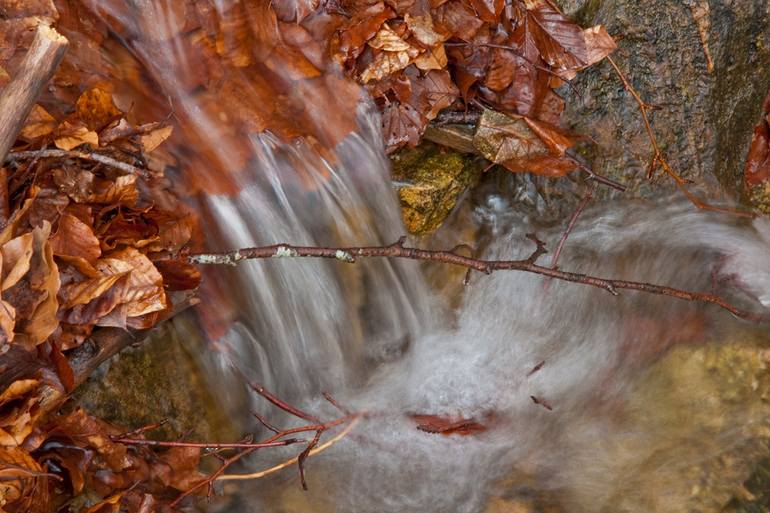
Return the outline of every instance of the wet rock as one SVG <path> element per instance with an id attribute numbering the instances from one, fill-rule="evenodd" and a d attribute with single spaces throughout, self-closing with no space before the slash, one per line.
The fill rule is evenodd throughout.
<path id="1" fill-rule="evenodd" d="M 629 419 L 629 429 L 645 433 L 659 433 L 652 439 L 631 437 L 617 448 L 614 457 L 619 460 L 640 450 L 639 444 L 644 444 L 649 457 L 632 465 L 633 472 L 623 476 L 623 484 L 614 494 L 608 511 L 640 512 L 655 511 L 719 512 L 736 498 L 751 496 L 744 484 L 761 462 L 767 458 L 770 448 L 770 345 L 767 340 L 749 340 L 732 344 L 714 344 L 706 346 L 679 346 L 645 372 L 628 398 L 627 411 L 633 412 Z"/>
<path id="2" fill-rule="evenodd" d="M 476 183 L 481 173 L 481 167 L 477 158 L 441 148 L 430 143 L 424 143 L 417 148 L 404 150 L 392 156 L 393 167 L 392 176 L 398 192 L 404 223 L 410 233 L 416 235 L 425 235 L 436 231 L 454 208 L 461 194 L 469 187 Z"/>
<path id="3" fill-rule="evenodd" d="M 207 381 L 194 352 L 203 349 L 196 346 L 189 319 L 183 313 L 159 329 L 156 335 L 136 347 L 129 347 L 101 366 L 74 394 L 74 402 L 99 417 L 130 430 L 167 420 L 166 426 L 152 433 L 159 438 L 175 439 L 184 434 L 189 439 L 212 440 L 236 439 L 240 434 L 232 431 L 237 428 L 227 417 L 222 405 L 226 402 L 216 396 L 216 392 Z"/>
<path id="4" fill-rule="evenodd" d="M 613 57 L 645 101 L 662 108 L 651 113 L 653 129 L 668 160 L 681 175 L 717 190 L 720 183 L 727 191 L 740 192 L 742 172 L 753 128 L 761 114 L 762 101 L 770 88 L 770 8 L 765 0 L 685 0 L 681 1 L 661 0 L 559 0 L 558 4 L 584 26 L 601 23 L 618 39 L 619 47 Z M 651 158 L 651 149 L 637 106 L 606 61 L 578 74 L 571 87 L 562 90 L 567 105 L 566 120 L 576 131 L 592 136 L 599 144 L 584 148 L 583 152 L 597 172 L 628 184 L 640 195 L 657 193 L 645 177 Z M 713 60 L 713 73 L 707 70 L 706 45 Z M 699 18 L 707 40 L 703 45 L 695 18 Z M 664 176 L 660 183 L 671 183 Z"/>

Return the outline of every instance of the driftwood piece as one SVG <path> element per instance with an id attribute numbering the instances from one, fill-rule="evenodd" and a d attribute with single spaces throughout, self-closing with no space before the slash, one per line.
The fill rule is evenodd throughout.
<path id="1" fill-rule="evenodd" d="M 13 145 L 42 88 L 50 81 L 68 46 L 68 41 L 50 26 L 41 23 L 38 27 L 34 40 L 15 73 L 14 78 L 0 93 L 0 166 Z M 8 218 L 8 182 L 6 168 L 0 167 L 0 221 L 5 222 Z"/>

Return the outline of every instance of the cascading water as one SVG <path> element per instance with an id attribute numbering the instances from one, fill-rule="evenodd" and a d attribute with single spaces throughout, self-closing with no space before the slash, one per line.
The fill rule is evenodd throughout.
<path id="1" fill-rule="evenodd" d="M 407 262 L 371 261 L 349 266 L 339 262 L 286 260 L 244 264 L 211 276 L 238 314 L 221 340 L 223 367 L 233 363 L 283 397 L 302 402 L 315 412 L 334 414 L 328 405 L 311 399 L 330 389 L 347 407 L 372 413 L 341 443 L 308 463 L 308 493 L 273 478 L 255 484 L 257 499 L 264 510 L 287 511 L 328 510 L 346 512 L 482 512 L 491 495 L 553 496 L 566 511 L 689 511 L 688 494 L 673 477 L 679 469 L 716 454 L 748 437 L 742 426 L 757 419 L 736 404 L 717 425 L 702 426 L 694 420 L 707 399 L 694 390 L 692 404 L 664 394 L 659 401 L 680 408 L 677 419 L 638 401 L 650 366 L 677 346 L 724 342 L 754 328 L 715 308 L 630 291 L 615 297 L 602 290 L 516 273 L 473 275 L 454 328 L 442 327 L 417 265 Z M 314 117 L 318 135 L 289 145 L 270 133 L 240 133 L 228 124 L 239 115 L 226 100 L 214 111 L 199 88 L 185 87 L 185 76 L 193 56 L 162 28 L 182 24 L 163 3 L 141 1 L 128 11 L 110 1 L 93 6 L 123 34 L 124 41 L 171 100 L 191 162 L 240 173 L 222 178 L 235 183 L 234 192 L 202 194 L 200 205 L 211 250 L 288 242 L 307 245 L 374 245 L 392 242 L 402 233 L 379 136 L 377 116 L 366 104 L 348 115 L 359 128 L 331 149 L 325 145 L 323 115 L 340 116 L 338 104 L 324 105 Z M 762 219 L 749 223 L 696 211 L 691 205 L 666 199 L 651 205 L 611 204 L 583 216 L 558 263 L 562 268 L 607 277 L 664 284 L 691 290 L 708 290 L 712 285 L 757 309 L 770 307 L 770 226 Z M 487 256 L 510 259 L 526 256 L 532 248 L 523 235 L 533 228 L 529 219 L 495 214 L 495 239 Z M 415 414 L 476 420 L 486 431 L 468 436 L 444 436 L 416 430 Z M 562 232 L 537 233 L 552 248 Z M 219 16 L 225 21 L 228 2 L 221 2 Z M 249 101 L 250 90 L 240 90 L 244 102 Z"/>

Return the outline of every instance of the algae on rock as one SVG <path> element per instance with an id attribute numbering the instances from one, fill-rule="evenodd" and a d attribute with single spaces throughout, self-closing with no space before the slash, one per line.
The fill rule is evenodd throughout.
<path id="1" fill-rule="evenodd" d="M 410 233 L 416 235 L 425 235 L 436 231 L 454 208 L 461 194 L 469 187 L 475 185 L 481 173 L 481 168 L 476 157 L 444 149 L 429 143 L 424 143 L 418 147 L 401 151 L 392 156 L 393 168 L 392 176 L 397 188 L 405 226 Z"/>

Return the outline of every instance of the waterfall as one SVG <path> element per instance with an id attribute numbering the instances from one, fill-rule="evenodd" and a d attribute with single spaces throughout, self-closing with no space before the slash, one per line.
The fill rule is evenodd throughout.
<path id="1" fill-rule="evenodd" d="M 623 292 L 617 297 L 591 287 L 519 273 L 473 274 L 454 326 L 448 326 L 433 301 L 416 262 L 374 260 L 348 265 L 333 261 L 276 259 L 266 262 L 250 262 L 208 274 L 201 316 L 224 328 L 214 336 L 223 373 L 233 364 L 280 396 L 298 402 L 320 415 L 336 415 L 331 406 L 317 399 L 322 391 L 330 391 L 349 408 L 372 413 L 341 443 L 308 463 L 309 493 L 302 492 L 290 473 L 243 485 L 249 506 L 274 511 L 328 510 L 343 512 L 483 512 L 490 496 L 554 494 L 569 512 L 622 511 L 688 511 L 688 494 L 672 476 L 679 470 L 741 440 L 743 425 L 756 419 L 738 405 L 728 411 L 720 425 L 704 427 L 695 420 L 707 399 L 691 391 L 701 402 L 679 404 L 677 419 L 638 402 L 650 366 L 678 346 L 726 342 L 753 328 L 715 307 L 636 292 Z M 288 142 L 272 130 L 249 130 L 249 113 L 272 115 L 264 95 L 248 85 L 264 79 L 238 64 L 213 72 L 208 84 L 190 84 L 188 78 L 206 58 L 170 35 L 183 22 L 168 3 L 137 0 L 130 3 L 107 1 L 93 4 L 149 73 L 158 98 L 169 98 L 180 133 L 176 155 L 203 186 L 197 198 L 208 249 L 219 250 L 284 242 L 320 246 L 388 244 L 404 234 L 373 107 L 363 97 L 356 108 L 346 111 L 334 82 L 322 82 L 311 97 L 290 89 L 289 82 L 259 86 L 313 105 L 305 135 Z M 665 198 L 652 203 L 618 202 L 585 213 L 571 235 L 558 265 L 565 270 L 704 291 L 713 286 L 736 302 L 758 310 L 770 306 L 770 227 L 765 219 L 747 222 L 700 211 L 688 203 Z M 480 205 L 475 214 L 492 222 L 495 237 L 487 258 L 525 258 L 533 248 L 524 235 L 533 230 L 533 222 L 508 208 L 486 213 Z M 486 431 L 468 436 L 444 436 L 417 430 L 415 414 L 477 420 Z M 553 249 L 564 226 L 537 234 Z M 219 1 L 214 4 L 221 21 L 236 2 Z M 356 128 L 338 141 L 334 135 L 340 123 Z M 265 456 L 280 459 L 297 454 L 294 447 Z"/>

